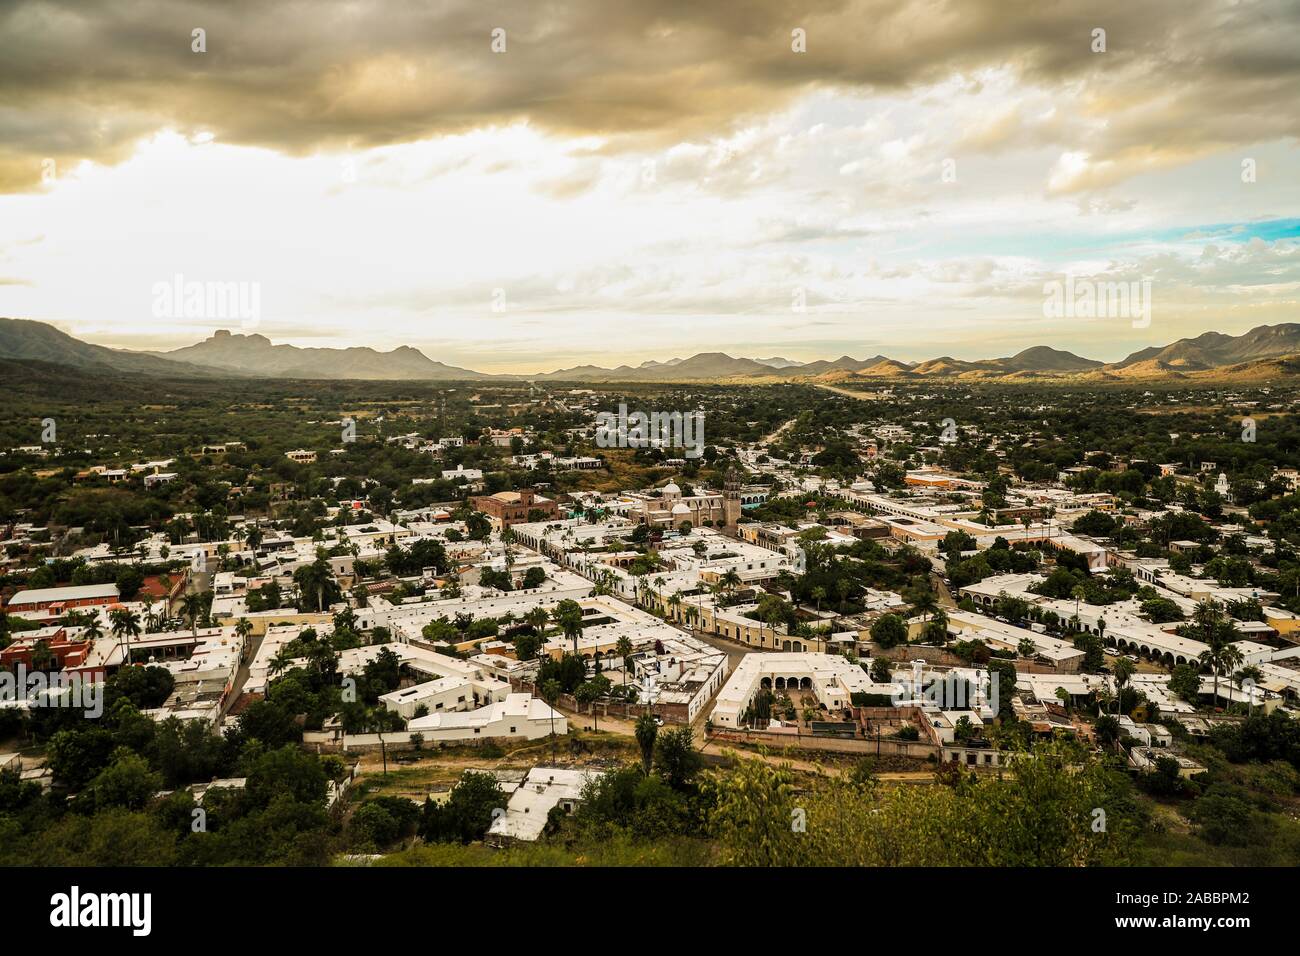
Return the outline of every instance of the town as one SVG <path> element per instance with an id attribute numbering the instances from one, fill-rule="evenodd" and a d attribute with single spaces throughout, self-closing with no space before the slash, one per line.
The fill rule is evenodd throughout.
<path id="1" fill-rule="evenodd" d="M 1093 865 L 1154 862 L 1295 864 L 1300 857 L 1294 802 L 1300 789 L 1300 418 L 1300 389 L 1277 385 L 1202 388 L 881 382 L 870 392 L 810 383 L 748 384 L 433 383 L 167 382 L 92 398 L 36 380 L 18 384 L 0 434 L 0 667 L 11 675 L 0 710 L 0 861 L 33 864 L 246 864 L 527 861 L 552 852 L 618 863 Z M 602 433 L 627 406 L 699 422 L 704 447 L 689 455 L 668 436 Z"/>

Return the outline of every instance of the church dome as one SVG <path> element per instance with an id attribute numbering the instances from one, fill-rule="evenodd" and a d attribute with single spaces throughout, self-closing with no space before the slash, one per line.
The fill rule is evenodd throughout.
<path id="1" fill-rule="evenodd" d="M 674 496 L 680 496 L 681 490 L 679 486 L 674 482 L 670 482 L 660 490 L 665 497 Z"/>
<path id="2" fill-rule="evenodd" d="M 691 514 L 691 509 L 683 503 L 679 503 L 672 508 L 672 515 L 687 515 Z"/>

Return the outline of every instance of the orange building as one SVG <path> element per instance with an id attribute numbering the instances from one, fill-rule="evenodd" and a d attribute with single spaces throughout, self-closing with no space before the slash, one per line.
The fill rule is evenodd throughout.
<path id="1" fill-rule="evenodd" d="M 531 520 L 548 520 L 558 517 L 558 505 L 554 500 L 538 496 L 532 489 L 522 489 L 517 491 L 505 491 L 490 495 L 472 497 L 471 502 L 473 507 L 487 516 L 495 529 L 501 530 L 513 524 L 521 523 Z"/>

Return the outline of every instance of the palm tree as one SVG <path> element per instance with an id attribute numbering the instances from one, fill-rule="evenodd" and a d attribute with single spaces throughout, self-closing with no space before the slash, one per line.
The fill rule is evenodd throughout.
<path id="1" fill-rule="evenodd" d="M 144 625 L 146 631 L 153 632 L 158 626 L 158 616 L 153 609 L 155 603 L 153 598 L 146 596 L 143 600 L 145 610 Z"/>
<path id="2" fill-rule="evenodd" d="M 504 561 L 507 574 L 509 574 L 513 565 L 515 560 L 512 548 L 515 538 L 514 532 L 507 528 L 502 531 L 500 538 L 503 546 L 504 556 Z"/>
<path id="3" fill-rule="evenodd" d="M 682 603 L 681 591 L 677 590 L 669 597 L 668 602 L 671 609 L 671 615 L 674 620 L 680 620 L 680 607 Z"/>
<path id="4" fill-rule="evenodd" d="M 1217 707 L 1219 700 L 1219 679 L 1221 674 L 1230 673 L 1242 663 L 1242 653 L 1231 643 L 1239 636 L 1230 618 L 1224 616 L 1221 605 L 1211 600 L 1199 603 L 1193 614 L 1193 621 L 1189 630 L 1209 647 L 1199 655 L 1199 662 L 1212 670 L 1214 677 L 1214 700 Z"/>
<path id="5" fill-rule="evenodd" d="M 817 615 L 820 621 L 820 608 L 822 603 L 828 595 L 827 589 L 823 586 L 818 585 L 812 588 L 811 595 L 815 602 Z"/>
<path id="6" fill-rule="evenodd" d="M 1117 689 L 1116 698 L 1116 714 L 1120 712 L 1123 689 L 1136 670 L 1136 665 L 1126 658 L 1121 657 L 1114 662 L 1113 669 Z"/>
<path id="7" fill-rule="evenodd" d="M 1232 644 L 1221 642 L 1217 642 L 1199 655 L 1199 661 L 1212 670 L 1214 678 L 1213 690 L 1214 700 L 1217 706 L 1219 699 L 1219 680 L 1221 674 L 1230 673 L 1242 663 L 1243 657 L 1240 651 Z"/>
<path id="8" fill-rule="evenodd" d="M 300 590 L 305 596 L 315 595 L 318 611 L 323 613 L 326 592 L 332 579 L 332 573 L 328 564 L 323 557 L 318 557 L 312 564 L 302 566 L 295 570 L 293 577 Z"/>
<path id="9" fill-rule="evenodd" d="M 65 611 L 62 617 L 62 624 L 67 627 L 84 627 L 88 622 L 95 615 L 88 612 L 77 610 Z"/>
<path id="10" fill-rule="evenodd" d="M 95 614 L 88 617 L 83 624 L 83 635 L 87 640 L 92 641 L 96 640 L 103 636 L 103 631 L 98 614 Z"/>
<path id="11" fill-rule="evenodd" d="M 918 591 L 913 602 L 913 611 L 921 613 L 923 624 L 928 623 L 931 615 L 938 609 L 938 603 L 935 594 L 928 586 Z"/>
<path id="12" fill-rule="evenodd" d="M 640 715 L 636 720 L 634 733 L 641 753 L 643 773 L 648 776 L 651 770 L 653 752 L 658 730 L 658 726 L 653 716 L 648 712 Z"/>
<path id="13" fill-rule="evenodd" d="M 246 643 L 253 630 L 253 624 L 246 618 L 241 617 L 235 625 L 235 632 L 242 642 Z"/>
<path id="14" fill-rule="evenodd" d="M 554 727 L 555 703 L 558 699 L 561 689 L 558 681 L 552 678 L 545 681 L 539 689 L 542 699 L 547 703 L 550 714 L 553 762 L 556 758 L 556 744 Z"/>
<path id="15" fill-rule="evenodd" d="M 560 601 L 551 613 L 551 618 L 561 629 L 565 638 L 571 639 L 573 643 L 573 652 L 576 657 L 579 653 L 579 641 L 584 625 L 581 606 L 570 599 Z"/>
<path id="16" fill-rule="evenodd" d="M 318 674 L 325 676 L 335 673 L 337 669 L 338 655 L 326 640 L 318 640 L 309 643 L 307 653 L 308 667 Z"/>
<path id="17" fill-rule="evenodd" d="M 268 665 L 268 674 L 272 677 L 276 677 L 290 667 L 294 659 L 287 646 L 282 646 L 277 652 Z"/>
<path id="18" fill-rule="evenodd" d="M 549 615 L 545 608 L 539 605 L 531 608 L 523 617 L 524 622 L 534 628 L 540 638 L 544 636 L 545 629 L 550 619 Z"/>
<path id="19" fill-rule="evenodd" d="M 1071 594 L 1076 600 L 1076 618 L 1079 616 L 1081 600 L 1085 597 L 1087 593 L 1085 588 L 1081 585 L 1076 585 L 1071 589 Z"/>
<path id="20" fill-rule="evenodd" d="M 631 641 L 625 634 L 617 640 L 615 647 L 615 651 L 623 661 L 623 686 L 626 690 L 627 680 L 627 675 L 631 665 L 631 659 L 633 648 Z"/>
<path id="21" fill-rule="evenodd" d="M 846 599 L 851 590 L 852 586 L 851 582 L 845 577 L 838 577 L 835 582 L 834 588 L 839 600 L 839 613 L 843 614 Z"/>
<path id="22" fill-rule="evenodd" d="M 741 585 L 742 581 L 737 570 L 733 567 L 729 567 L 723 575 L 719 578 L 719 582 L 730 598 L 734 591 Z"/>
<path id="23" fill-rule="evenodd" d="M 130 638 L 139 635 L 141 631 L 138 615 L 133 611 L 124 607 L 113 608 L 110 614 L 111 627 L 113 634 L 120 640 L 124 640 L 126 646 L 125 663 L 130 664 Z"/>
<path id="24" fill-rule="evenodd" d="M 203 596 L 196 592 L 190 592 L 183 597 L 181 603 L 181 614 L 188 619 L 191 627 L 192 635 L 197 636 L 197 621 L 204 608 Z"/>

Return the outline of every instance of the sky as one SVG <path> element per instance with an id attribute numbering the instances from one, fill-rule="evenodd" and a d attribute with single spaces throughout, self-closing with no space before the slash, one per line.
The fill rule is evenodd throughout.
<path id="1" fill-rule="evenodd" d="M 234 0 L 210 5 L 165 0 L 12 2 L 0 5 L 0 315 L 46 321 L 85 340 L 118 348 L 161 350 L 189 345 L 223 328 L 304 346 L 416 346 L 436 361 L 493 372 L 543 371 L 587 363 L 610 366 L 715 351 L 760 358 L 992 358 L 1042 344 L 1105 360 L 1209 330 L 1232 333 L 1300 318 L 1300 3 L 1295 0 L 1096 0 L 1086 3 L 1003 0 L 746 0 L 536 3 Z M 1047 285 L 1149 281 L 1149 316 L 1056 314 L 1045 308 Z M 254 309 L 162 305 L 162 288 L 210 288 L 237 282 Z"/>

